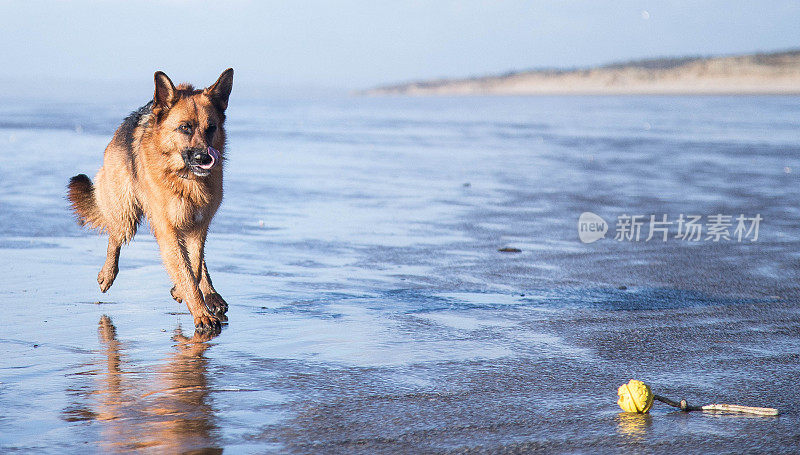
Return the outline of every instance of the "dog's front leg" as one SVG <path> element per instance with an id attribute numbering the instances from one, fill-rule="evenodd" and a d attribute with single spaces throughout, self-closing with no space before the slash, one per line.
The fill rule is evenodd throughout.
<path id="1" fill-rule="evenodd" d="M 205 303 L 209 310 L 222 320 L 226 321 L 225 313 L 227 312 L 228 306 L 224 299 L 217 292 L 213 286 L 209 275 L 204 257 L 204 246 L 207 235 L 207 226 L 201 226 L 189 231 L 185 235 L 186 247 L 188 252 L 192 271 L 199 282 L 199 287 L 204 297 Z"/>
<path id="2" fill-rule="evenodd" d="M 161 255 L 165 266 L 176 287 L 176 292 L 181 295 L 193 317 L 196 331 L 203 332 L 218 332 L 220 328 L 220 320 L 207 309 L 201 292 L 191 266 L 189 255 L 182 234 L 164 220 L 152 220 L 153 229 L 160 248 Z"/>
<path id="3" fill-rule="evenodd" d="M 227 321 L 227 317 L 225 315 L 228 310 L 228 304 L 219 293 L 217 293 L 213 287 L 207 268 L 205 259 L 203 257 L 202 264 L 202 278 L 200 284 L 201 290 L 203 291 L 207 304 L 215 314 L 225 321 Z"/>

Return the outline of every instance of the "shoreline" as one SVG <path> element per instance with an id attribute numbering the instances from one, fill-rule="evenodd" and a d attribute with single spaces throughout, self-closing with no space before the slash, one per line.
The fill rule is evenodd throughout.
<path id="1" fill-rule="evenodd" d="M 616 96 L 627 97 L 645 96 L 650 97 L 687 97 L 691 96 L 714 97 L 718 96 L 731 97 L 800 97 L 800 89 L 789 91 L 721 91 L 717 92 L 703 91 L 637 91 L 583 91 L 579 90 L 571 91 L 513 92 L 445 92 L 440 93 L 428 92 L 393 93 L 367 94 L 360 91 L 353 91 L 350 96 L 379 97 L 417 97 L 421 98 L 430 97 L 451 97 L 455 98 L 466 97 L 577 97 L 585 96 L 590 97 L 612 97 Z"/>
<path id="2" fill-rule="evenodd" d="M 585 69 L 563 70 L 536 70 L 508 73 L 503 75 L 466 78 L 428 80 L 382 86 L 355 92 L 355 94 L 365 96 L 404 95 L 463 95 L 475 96 L 480 95 L 800 95 L 800 50 L 779 53 L 742 55 L 730 57 L 644 60 Z"/>

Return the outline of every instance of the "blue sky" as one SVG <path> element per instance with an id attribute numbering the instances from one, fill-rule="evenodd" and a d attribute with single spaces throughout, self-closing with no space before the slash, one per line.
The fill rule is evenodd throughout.
<path id="1" fill-rule="evenodd" d="M 164 70 L 177 80 L 211 81 L 229 65 L 237 70 L 237 83 L 251 88 L 281 89 L 306 87 L 356 89 L 383 83 L 448 76 L 468 76 L 535 67 L 572 67 L 654 56 L 737 53 L 800 47 L 800 2 L 794 1 L 552 1 L 548 2 L 500 0 L 488 1 L 237 1 L 202 2 L 171 0 L 161 1 L 0 1 L 0 17 L 2 22 L 0 80 L 68 81 L 75 80 L 149 85 L 156 69 Z"/>

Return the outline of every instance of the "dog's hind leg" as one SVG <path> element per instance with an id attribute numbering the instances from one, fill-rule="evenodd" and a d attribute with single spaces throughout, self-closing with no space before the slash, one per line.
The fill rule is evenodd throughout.
<path id="1" fill-rule="evenodd" d="M 136 233 L 141 216 L 141 210 L 138 206 L 130 179 L 115 177 L 105 172 L 105 166 L 98 174 L 96 178 L 97 184 L 95 194 L 99 210 L 102 214 L 104 222 L 104 227 L 109 235 L 106 260 L 98 275 L 97 279 L 101 292 L 105 293 L 112 285 L 118 273 L 118 265 L 121 246 L 129 242 Z"/>
<path id="2" fill-rule="evenodd" d="M 122 242 L 113 235 L 109 235 L 109 238 L 107 252 L 107 256 L 104 264 L 98 275 L 97 279 L 101 292 L 105 293 L 112 285 L 118 273 L 118 261 Z"/>

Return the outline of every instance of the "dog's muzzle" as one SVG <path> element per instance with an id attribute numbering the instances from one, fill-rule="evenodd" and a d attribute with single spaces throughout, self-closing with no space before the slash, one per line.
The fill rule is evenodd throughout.
<path id="1" fill-rule="evenodd" d="M 190 149 L 185 152 L 184 159 L 191 171 L 196 175 L 202 177 L 209 175 L 211 173 L 211 169 L 216 166 L 220 159 L 219 151 L 210 146 L 202 149 Z"/>

